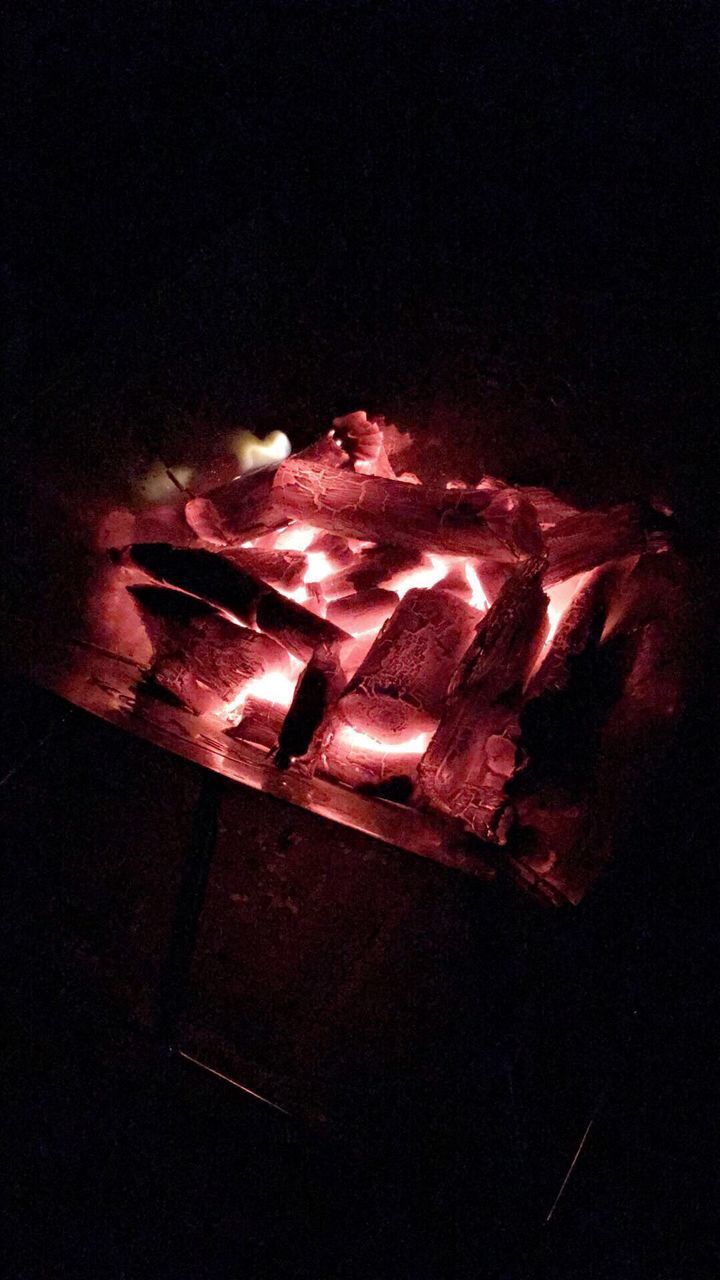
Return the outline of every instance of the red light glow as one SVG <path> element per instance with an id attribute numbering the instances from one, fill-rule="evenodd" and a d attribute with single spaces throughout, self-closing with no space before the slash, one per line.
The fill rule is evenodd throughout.
<path id="1" fill-rule="evenodd" d="M 392 742 L 378 740 L 347 725 L 343 725 L 337 732 L 336 739 L 350 752 L 354 751 L 384 755 L 408 756 L 415 755 L 419 757 L 424 754 L 430 741 L 432 735 L 428 732 L 416 734 L 411 738 L 399 741 L 393 739 Z"/>

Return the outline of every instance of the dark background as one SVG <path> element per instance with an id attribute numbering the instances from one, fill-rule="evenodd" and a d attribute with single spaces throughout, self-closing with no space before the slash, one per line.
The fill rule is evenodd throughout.
<path id="1" fill-rule="evenodd" d="M 39 545 L 53 542 L 59 493 L 118 490 L 156 451 L 177 462 L 204 450 L 230 425 L 283 426 L 297 443 L 349 408 L 383 411 L 413 429 L 438 463 L 455 461 L 598 498 L 664 494 L 676 509 L 683 545 L 711 568 L 716 504 L 711 364 L 714 351 L 716 238 L 710 158 L 717 130 L 711 107 L 717 70 L 717 22 L 714 4 L 414 3 L 208 5 L 190 15 L 172 3 L 21 6 L 6 22 L 9 179 L 6 186 L 5 522 L 14 601 L 32 588 Z M 397 1197 L 382 1214 L 383 1174 L 371 1164 L 342 1165 L 342 1177 L 358 1179 L 358 1198 L 339 1196 L 335 1156 L 269 1132 L 264 1121 L 229 1119 L 217 1095 L 160 1080 L 136 1058 L 120 1065 L 125 1042 L 60 946 L 61 961 L 42 933 L 65 921 L 61 883 L 46 874 L 67 851 L 46 813 L 63 813 L 62 796 L 42 797 L 57 775 L 39 765 L 10 803 L 21 890 L 15 953 L 40 957 L 32 1037 L 42 1100 L 31 1105 L 55 1252 L 38 1252 L 40 1273 L 231 1275 L 238 1232 L 248 1232 L 251 1275 L 295 1276 L 384 1274 L 362 1264 L 378 1226 L 392 1240 Z M 706 955 L 716 933 L 714 897 L 699 901 L 693 865 L 712 836 L 700 802 L 710 794 L 708 715 L 682 739 L 669 822 L 654 814 L 639 847 L 658 856 L 659 886 L 640 875 L 641 911 L 623 898 L 621 957 L 603 999 L 623 985 L 622 1027 L 640 1010 L 626 1092 L 617 1095 L 571 1214 L 568 1240 L 555 1235 L 514 1274 L 673 1277 L 713 1274 L 700 1203 L 710 1184 L 702 1153 L 707 1140 Z M 53 714 L 25 688 L 5 700 L 10 761 Z M 427 1264 L 433 1280 L 483 1274 L 456 1241 Z M 106 789 L 121 791 L 117 742 L 97 749 Z M 603 926 L 589 924 L 591 971 L 603 962 Z M 420 1198 L 426 1209 L 403 1219 L 408 1235 L 430 1212 L 438 1175 Z M 82 798 L 84 769 L 67 764 L 69 794 Z M 286 1236 L 276 1243 L 268 1202 L 279 1203 Z M 473 1208 L 468 1198 L 449 1235 L 466 1232 Z M 65 1200 L 55 1194 L 66 1159 L 73 1170 Z M 216 1235 L 211 1201 L 222 1203 L 224 1235 Z M 162 1207 L 160 1243 L 147 1208 Z M 240 1178 L 240 1208 L 227 1188 Z M 407 1280 L 423 1272 L 416 1252 Z M 643 1142 L 624 1145 L 635 1124 Z M 29 1212 L 25 1234 L 40 1238 Z M 239 1173 L 236 1142 L 246 1143 Z"/>
<path id="2" fill-rule="evenodd" d="M 62 4 L 23 9 L 9 24 L 9 103 L 11 108 L 9 401 L 19 412 L 13 430 L 70 469 L 107 470 L 109 422 L 128 447 L 177 451 L 223 424 L 284 425 L 296 439 L 347 407 L 384 410 L 447 439 L 459 430 L 474 462 L 606 496 L 647 489 L 668 490 L 691 521 L 713 501 L 705 463 L 712 438 L 708 386 L 715 297 L 711 281 L 715 242 L 709 163 L 717 31 L 713 4 L 429 4 L 326 3 L 209 5 L 186 16 L 174 4 Z"/>

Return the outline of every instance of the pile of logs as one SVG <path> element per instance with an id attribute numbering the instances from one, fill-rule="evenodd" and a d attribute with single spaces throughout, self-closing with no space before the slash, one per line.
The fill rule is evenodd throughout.
<path id="1" fill-rule="evenodd" d="M 148 634 L 154 655 L 144 681 L 195 714 L 224 717 L 227 732 L 269 751 L 278 768 L 325 775 L 351 787 L 442 813 L 481 840 L 506 847 L 509 862 L 526 881 L 545 885 L 552 895 L 576 902 L 608 855 L 614 822 L 642 759 L 645 763 L 680 712 L 686 680 L 683 617 L 686 601 L 683 565 L 639 503 L 583 512 L 542 489 L 512 487 L 488 476 L 478 486 L 419 484 L 415 476 L 395 474 L 380 421 L 359 413 L 336 421 L 332 432 L 305 451 L 190 499 L 170 518 L 136 517 L 137 539 L 124 536 L 111 552 Z"/>

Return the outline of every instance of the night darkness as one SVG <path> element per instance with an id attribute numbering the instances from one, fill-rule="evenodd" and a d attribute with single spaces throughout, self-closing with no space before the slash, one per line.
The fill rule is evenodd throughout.
<path id="1" fill-rule="evenodd" d="M 231 426 L 286 429 L 295 443 L 310 440 L 337 414 L 364 406 L 423 432 L 440 465 L 459 439 L 489 471 L 594 499 L 662 496 L 675 509 L 682 544 L 707 568 L 714 563 L 717 495 L 711 467 L 716 431 L 711 399 L 717 297 L 712 285 L 717 239 L 711 160 L 718 37 L 716 4 L 680 0 L 664 3 L 405 3 L 145 4 L 96 2 L 19 6 L 5 19 L 9 174 L 5 194 L 7 220 L 4 502 L 11 601 L 25 592 L 36 542 L 45 542 L 56 508 L 50 492 L 110 488 L 119 467 L 197 446 Z M 620 1243 L 612 1195 L 595 1219 L 592 1181 L 571 1243 L 557 1257 L 581 1259 L 585 1275 L 687 1280 L 713 1273 L 698 1225 L 686 1227 L 670 1270 L 661 1269 L 665 1235 L 647 1256 Z M 97 1230 L 83 1260 L 110 1275 L 230 1276 L 229 1263 L 159 1261 L 149 1243 L 124 1270 L 120 1225 L 108 1253 Z M 339 1245 L 317 1264 L 309 1235 L 292 1265 L 250 1249 L 247 1274 L 262 1280 L 356 1276 Z M 683 1072 L 669 1085 L 660 1043 L 706 1017 L 692 999 L 688 1024 L 657 1021 L 655 1065 L 670 1099 L 697 1097 Z M 702 727 L 683 740 L 689 806 L 708 784 L 691 752 L 706 760 Z M 486 1274 L 459 1251 L 428 1264 L 431 1280 L 461 1280 Z M 714 934 L 695 901 L 677 908 L 667 937 Z M 282 1199 L 288 1151 L 274 1137 L 261 1174 Z M 535 1264 L 497 1265 L 503 1278 L 562 1274 L 551 1248 Z M 607 1269 L 581 1252 L 587 1222 L 604 1232 Z M 418 1259 L 387 1271 L 400 1280 L 422 1280 Z M 687 975 L 671 972 L 670 999 L 684 1005 Z M 162 1158 L 193 1196 L 203 1191 L 166 1153 Z M 670 1142 L 678 1163 L 692 1140 L 684 1126 Z M 607 1170 L 617 1159 L 619 1122 L 606 1141 Z M 687 832 L 680 802 L 670 828 L 681 842 Z M 155 1106 L 140 1121 L 125 1098 L 129 1123 L 153 1127 Z M 699 983 L 705 960 L 701 945 L 688 970 Z M 699 1201 L 678 1174 L 693 1223 Z M 644 970 L 653 1010 L 666 999 Z M 634 937 L 658 924 L 634 924 L 628 907 L 625 923 Z M 638 1218 L 653 1236 L 653 1209 L 644 1203 Z M 365 1195 L 377 1194 L 376 1174 L 364 1167 Z M 314 1195 L 321 1200 L 324 1172 L 313 1171 Z M 386 1274 L 364 1262 L 363 1280 Z M 262 1124 L 247 1141 L 264 1144 Z M 212 1229 L 200 1214 L 197 1238 Z"/>

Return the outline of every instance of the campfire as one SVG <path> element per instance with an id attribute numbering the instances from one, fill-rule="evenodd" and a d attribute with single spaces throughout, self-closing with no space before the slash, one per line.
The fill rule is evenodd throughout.
<path id="1" fill-rule="evenodd" d="M 493 875 L 503 868 L 553 901 L 578 901 L 609 856 L 614 830 L 680 710 L 686 681 L 682 627 L 685 566 L 662 530 L 664 516 L 639 503 L 583 511 L 541 488 L 513 487 L 494 477 L 438 484 L 401 469 L 407 437 L 358 411 L 340 419 L 315 444 L 295 454 L 278 431 L 265 444 L 243 433 L 233 458 L 201 475 L 156 466 L 135 508 L 106 514 L 95 532 L 99 570 L 88 612 L 91 640 L 126 663 L 125 716 L 151 723 L 158 707 L 175 717 L 176 736 L 219 743 L 224 760 L 261 761 L 244 779 L 424 853 L 449 861 Z M 370 805 L 385 815 L 381 829 L 367 819 Z"/>

